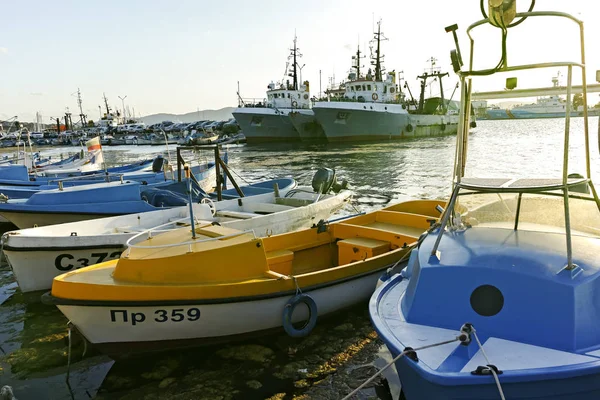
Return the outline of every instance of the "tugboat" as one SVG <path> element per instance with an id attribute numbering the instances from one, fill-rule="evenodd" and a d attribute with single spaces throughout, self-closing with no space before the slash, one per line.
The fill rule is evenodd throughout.
<path id="1" fill-rule="evenodd" d="M 297 46 L 297 39 L 294 38 L 293 47 L 290 54 L 288 64 L 286 68 L 286 76 L 291 77 L 293 81 L 288 80 L 277 83 L 272 82 L 268 85 L 267 98 L 257 102 L 253 100 L 249 101 L 242 99 L 238 91 L 239 106 L 234 110 L 233 115 L 240 126 L 246 138 L 248 143 L 280 141 L 295 141 L 300 140 L 300 136 L 290 119 L 289 114 L 294 111 L 299 112 L 309 111 L 311 106 L 309 82 L 305 81 L 300 84 L 298 59 L 301 55 Z"/>
<path id="2" fill-rule="evenodd" d="M 406 266 L 400 271 L 389 271 L 371 298 L 370 313 L 375 329 L 392 354 L 405 399 L 600 399 L 600 266 L 600 200 L 591 178 L 591 171 L 583 23 L 574 16 L 560 12 L 533 12 L 534 1 L 528 12 L 516 13 L 516 1 L 490 2 L 487 16 L 482 0 L 483 19 L 471 25 L 467 31 L 471 39 L 470 66 L 463 69 L 459 46 L 452 53 L 453 66 L 460 79 L 462 98 L 452 194 L 439 224 L 435 223 L 420 238 Z M 466 162 L 473 77 L 494 76 L 501 73 L 557 67 L 567 69 L 565 132 L 561 175 L 554 178 L 496 178 L 473 178 Z M 546 16 L 574 23 L 580 36 L 580 59 L 576 60 L 523 65 L 508 65 L 505 49 L 501 62 L 491 69 L 473 70 L 474 29 L 490 24 L 501 29 L 504 43 L 512 27 L 532 18 L 543 21 Z M 584 132 L 570 132 L 573 69 L 582 71 Z M 569 174 L 569 140 L 574 135 L 582 135 L 581 155 L 586 165 L 586 177 Z M 541 32 L 535 39 L 543 40 L 549 36 Z M 516 84 L 516 78 L 507 78 L 507 83 Z M 457 29 L 455 25 L 446 29 L 449 33 Z"/>
<path id="3" fill-rule="evenodd" d="M 359 48 L 353 59 L 352 72 L 348 75 L 349 80 L 345 85 L 345 93 L 341 99 L 334 101 L 318 101 L 313 108 L 316 119 L 323 128 L 327 140 L 331 142 L 350 141 L 390 140 L 424 136 L 455 134 L 458 126 L 458 107 L 453 111 L 451 106 L 453 103 L 444 99 L 442 82 L 442 78 L 447 75 L 433 69 L 418 77 L 421 81 L 421 93 L 419 101 L 406 99 L 405 94 L 396 83 L 396 72 L 391 70 L 383 80 L 383 56 L 381 52 L 381 41 L 386 40 L 381 33 L 381 20 L 374 35 L 375 50 L 371 57 L 374 70 L 369 69 L 366 75 L 361 75 L 361 53 Z M 433 78 L 440 81 L 441 97 L 424 99 L 427 80 Z"/>
<path id="4" fill-rule="evenodd" d="M 408 121 L 408 113 L 403 94 L 396 83 L 396 75 L 393 70 L 383 79 L 383 56 L 381 52 L 381 42 L 383 35 L 381 31 L 381 22 L 378 22 L 378 27 L 374 37 L 376 49 L 371 61 L 375 72 L 369 69 L 366 75 L 361 74 L 361 52 L 359 47 L 353 59 L 352 70 L 348 76 L 349 80 L 345 85 L 345 92 L 342 98 L 332 101 L 319 101 L 313 107 L 316 119 L 323 128 L 328 142 L 361 141 L 401 138 Z"/>

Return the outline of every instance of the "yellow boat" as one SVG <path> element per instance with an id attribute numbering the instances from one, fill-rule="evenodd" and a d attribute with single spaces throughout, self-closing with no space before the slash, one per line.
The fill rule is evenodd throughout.
<path id="1" fill-rule="evenodd" d="M 305 336 L 314 326 L 318 317 L 368 299 L 383 271 L 405 260 L 411 247 L 439 216 L 439 209 L 445 202 L 423 200 L 402 203 L 371 213 L 295 232 L 257 239 L 252 231 L 241 231 L 209 224 L 196 226 L 194 239 L 189 227 L 155 235 L 150 231 L 143 233 L 149 237 L 129 246 L 121 258 L 60 275 L 53 280 L 52 291 L 43 296 L 44 302 L 56 305 L 89 341 L 110 353 L 141 350 L 150 346 L 186 345 L 193 341 L 229 340 L 239 336 L 282 327 L 292 336 Z M 308 306 L 295 308 L 299 303 Z"/>

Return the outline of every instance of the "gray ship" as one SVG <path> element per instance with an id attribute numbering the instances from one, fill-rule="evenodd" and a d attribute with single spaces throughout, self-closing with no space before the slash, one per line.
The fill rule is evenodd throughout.
<path id="1" fill-rule="evenodd" d="M 241 98 L 238 90 L 239 106 L 232 112 L 246 138 L 248 143 L 254 143 L 280 141 L 300 141 L 300 136 L 290 118 L 290 113 L 309 111 L 311 105 L 309 85 L 308 80 L 300 84 L 298 59 L 301 55 L 298 50 L 295 37 L 293 47 L 290 54 L 291 64 L 289 69 L 286 68 L 286 76 L 292 77 L 292 81 L 276 83 L 271 82 L 268 86 L 267 98 L 260 101 L 252 100 L 248 101 Z"/>
<path id="2" fill-rule="evenodd" d="M 380 44 L 382 36 L 379 22 L 374 38 L 376 51 L 372 57 L 373 73 L 369 70 L 365 76 L 361 75 L 360 64 L 361 54 L 359 48 L 353 59 L 352 71 L 349 76 L 349 80 L 345 85 L 345 91 L 342 96 L 318 102 L 312 107 L 316 119 L 323 129 L 328 142 L 391 140 L 425 136 L 434 136 L 456 134 L 458 125 L 458 115 L 448 107 L 451 103 L 443 98 L 442 77 L 448 75 L 433 71 L 421 75 L 421 94 L 419 101 L 408 99 L 396 83 L 396 74 L 391 70 L 383 80 L 383 70 Z M 423 98 L 428 78 L 436 78 L 440 81 L 441 98 Z"/>
<path id="3" fill-rule="evenodd" d="M 314 110 L 293 110 L 289 115 L 291 122 L 298 133 L 301 140 L 304 142 L 327 141 L 323 128 L 317 120 L 313 111 Z"/>

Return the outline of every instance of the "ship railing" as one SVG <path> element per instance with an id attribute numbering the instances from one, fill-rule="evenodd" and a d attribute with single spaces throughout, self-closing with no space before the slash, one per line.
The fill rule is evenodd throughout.
<path id="1" fill-rule="evenodd" d="M 265 98 L 241 98 L 240 97 L 238 106 L 241 108 L 242 107 L 258 107 L 258 108 L 267 106 L 267 102 Z"/>

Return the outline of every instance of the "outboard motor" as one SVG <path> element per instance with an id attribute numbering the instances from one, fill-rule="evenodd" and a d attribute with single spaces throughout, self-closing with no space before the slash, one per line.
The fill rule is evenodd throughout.
<path id="1" fill-rule="evenodd" d="M 312 185 L 313 189 L 316 193 L 325 194 L 332 190 L 336 193 L 342 190 L 347 188 L 348 182 L 344 179 L 341 184 L 337 182 L 335 170 L 328 168 L 319 168 L 313 177 L 312 181 Z"/>
<path id="2" fill-rule="evenodd" d="M 158 156 L 157 156 L 153 162 L 152 167 L 152 171 L 156 173 L 161 172 L 165 163 L 166 160 L 160 155 Z"/>

